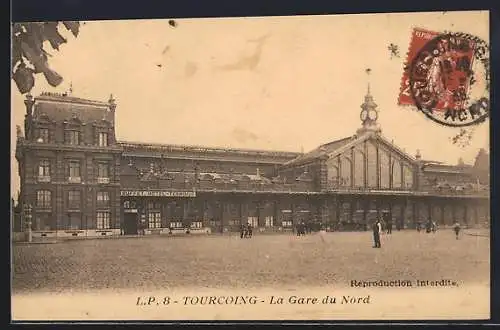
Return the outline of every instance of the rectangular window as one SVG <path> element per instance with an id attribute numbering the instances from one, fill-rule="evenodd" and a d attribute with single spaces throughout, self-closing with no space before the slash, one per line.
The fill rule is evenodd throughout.
<path id="1" fill-rule="evenodd" d="M 198 222 L 199 221 L 195 222 L 192 222 L 191 224 L 191 228 L 195 228 L 194 229 L 198 228 L 202 228 L 202 222 Z"/>
<path id="2" fill-rule="evenodd" d="M 230 220 L 229 221 L 229 225 L 234 225 L 232 226 L 236 225 L 240 225 L 240 220 L 238 219 L 232 219 Z"/>
<path id="3" fill-rule="evenodd" d="M 108 168 L 108 163 L 104 162 L 100 163 L 98 163 L 98 177 L 101 178 L 108 178 L 109 176 L 109 171 L 108 173 L 109 166 Z"/>
<path id="4" fill-rule="evenodd" d="M 40 128 L 39 131 L 38 141 L 42 143 L 48 143 L 49 141 L 49 129 L 47 128 Z"/>
<path id="5" fill-rule="evenodd" d="M 282 221 L 282 227 L 292 227 L 292 221 L 288 220 L 284 220 L 286 221 Z"/>
<path id="6" fill-rule="evenodd" d="M 248 217 L 248 221 L 247 223 L 251 225 L 253 227 L 258 227 L 258 217 Z"/>
<path id="7" fill-rule="evenodd" d="M 161 228 L 161 213 L 159 212 L 149 212 L 148 215 L 148 228 Z"/>
<path id="8" fill-rule="evenodd" d="M 160 210 L 162 205 L 160 204 L 162 203 L 156 202 L 148 202 L 147 207 L 148 210 Z"/>
<path id="9" fill-rule="evenodd" d="M 69 177 L 72 178 L 79 178 L 80 176 L 80 161 L 78 160 L 71 160 L 69 163 Z"/>
<path id="10" fill-rule="evenodd" d="M 97 220 L 96 225 L 97 223 L 97 229 L 109 229 L 110 227 L 110 213 L 108 212 L 97 212 Z"/>
<path id="11" fill-rule="evenodd" d="M 98 207 L 109 206 L 109 192 L 105 191 L 99 191 L 101 192 L 97 192 L 97 205 L 100 206 Z"/>
<path id="12" fill-rule="evenodd" d="M 45 190 L 41 190 L 37 192 L 37 207 L 42 208 L 51 208 L 51 191 Z"/>
<path id="13" fill-rule="evenodd" d="M 65 133 L 65 140 L 67 144 L 74 145 L 79 145 L 80 143 L 80 132 L 75 130 L 67 130 Z"/>
<path id="14" fill-rule="evenodd" d="M 98 146 L 103 147 L 109 146 L 108 145 L 108 133 L 104 132 L 99 132 L 98 135 Z"/>
<path id="15" fill-rule="evenodd" d="M 273 227 L 274 225 L 273 220 L 274 220 L 272 216 L 266 216 L 265 219 L 265 226 L 268 227 Z"/>
<path id="16" fill-rule="evenodd" d="M 210 220 L 209 222 L 210 226 L 215 227 L 215 226 L 219 226 L 220 225 L 220 221 Z"/>
<path id="17" fill-rule="evenodd" d="M 68 192 L 68 208 L 73 209 L 78 209 L 80 208 L 81 200 L 81 195 L 80 191 L 74 190 Z"/>
<path id="18" fill-rule="evenodd" d="M 39 163 L 39 167 L 38 176 L 41 177 L 49 177 L 50 175 L 50 160 L 46 159 L 41 159 Z"/>
<path id="19" fill-rule="evenodd" d="M 170 224 L 170 228 L 183 228 L 183 223 L 181 222 L 171 222 Z"/>

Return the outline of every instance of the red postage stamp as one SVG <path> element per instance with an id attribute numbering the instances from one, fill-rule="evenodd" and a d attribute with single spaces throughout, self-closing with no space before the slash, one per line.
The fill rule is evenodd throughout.
<path id="1" fill-rule="evenodd" d="M 458 44 L 464 43 L 464 40 L 460 40 L 456 38 L 452 40 L 444 39 L 439 40 L 435 48 L 431 50 L 430 54 L 421 54 L 423 49 L 430 43 L 440 35 L 440 33 L 418 28 L 414 28 L 401 83 L 401 87 L 398 102 L 399 105 L 415 105 L 415 95 L 412 95 L 412 88 L 425 92 L 431 93 L 437 97 L 432 110 L 439 111 L 460 108 L 460 103 L 463 101 L 460 95 L 465 95 L 469 87 L 469 81 L 468 76 L 472 67 L 474 56 L 474 43 L 467 40 L 468 45 L 465 47 L 454 47 Z M 425 72 L 425 79 L 412 82 L 420 87 L 425 87 L 426 91 L 421 88 L 415 88 L 417 86 L 411 86 L 411 67 L 418 71 Z M 416 55 L 420 55 L 420 61 L 416 61 L 418 56 Z"/>

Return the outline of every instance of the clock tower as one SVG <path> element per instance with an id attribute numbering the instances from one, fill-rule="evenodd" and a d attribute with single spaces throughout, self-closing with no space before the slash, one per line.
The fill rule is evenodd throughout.
<path id="1" fill-rule="evenodd" d="M 380 125 L 377 123 L 378 115 L 377 104 L 374 102 L 373 97 L 370 93 L 370 83 L 368 82 L 367 94 L 366 94 L 364 103 L 361 106 L 360 118 L 362 122 L 362 127 L 357 130 L 358 135 L 362 134 L 366 132 L 371 132 L 380 133 L 381 131 Z M 369 77 L 371 69 L 367 69 L 366 72 Z"/>

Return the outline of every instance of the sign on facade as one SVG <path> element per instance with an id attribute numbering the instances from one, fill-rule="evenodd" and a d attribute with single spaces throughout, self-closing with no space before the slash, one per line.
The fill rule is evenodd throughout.
<path id="1" fill-rule="evenodd" d="M 175 192 L 167 191 L 150 191 L 144 190 L 146 191 L 140 190 L 123 190 L 119 193 L 123 197 L 196 197 L 196 192 L 192 191 L 179 191 Z"/>

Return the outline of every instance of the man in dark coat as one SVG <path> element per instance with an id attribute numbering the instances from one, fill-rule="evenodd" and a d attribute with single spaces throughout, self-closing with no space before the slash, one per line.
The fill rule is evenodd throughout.
<path id="1" fill-rule="evenodd" d="M 379 220 L 378 220 L 373 224 L 372 228 L 373 232 L 374 244 L 373 248 L 379 248 L 381 247 L 380 236 L 381 229 L 381 225 Z"/>
<path id="2" fill-rule="evenodd" d="M 453 227 L 457 241 L 459 239 L 459 235 L 461 228 L 460 223 L 457 221 L 456 221 Z"/>
<path id="3" fill-rule="evenodd" d="M 245 226 L 242 224 L 241 223 L 240 230 L 240 238 L 243 239 L 245 235 Z"/>
<path id="4" fill-rule="evenodd" d="M 393 226 L 392 219 L 389 214 L 387 217 L 386 223 L 387 227 L 387 234 L 392 234 L 392 228 Z"/>
<path id="5" fill-rule="evenodd" d="M 253 233 L 253 228 L 251 224 L 250 223 L 247 225 L 247 229 L 248 237 L 251 238 Z"/>

